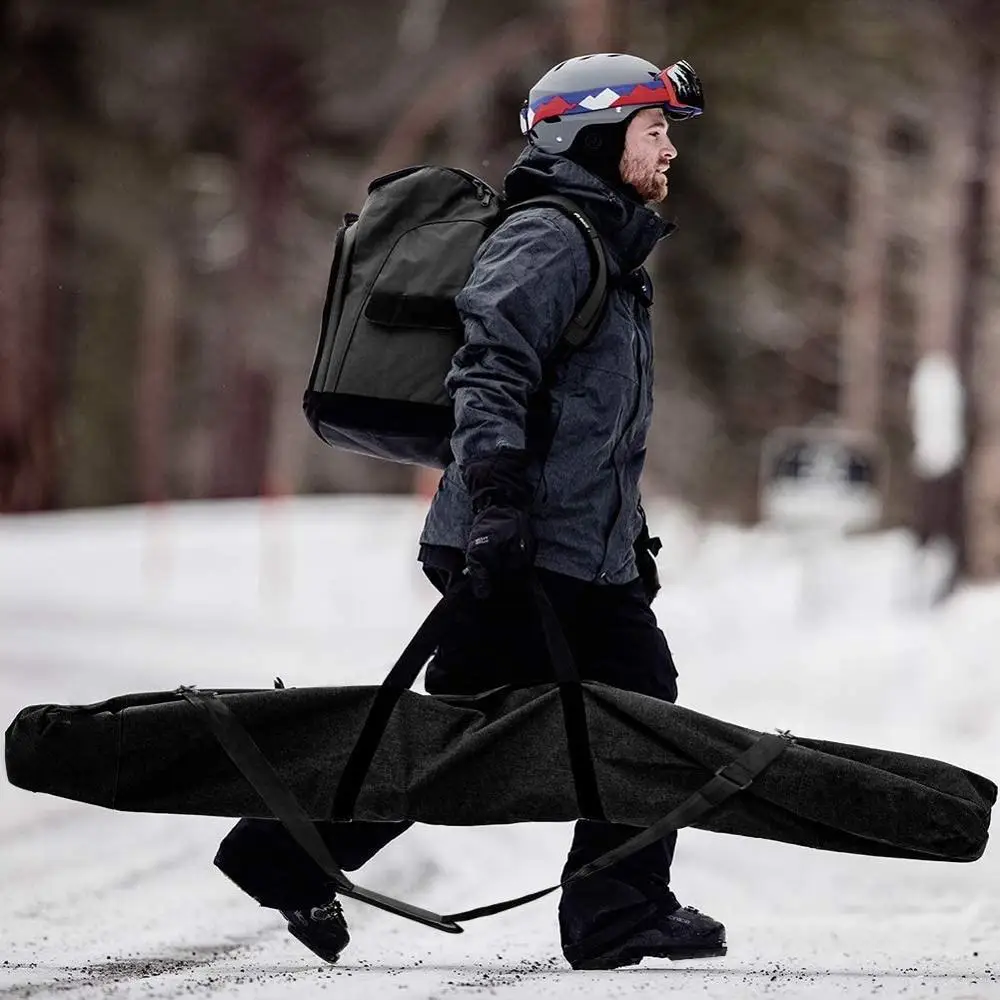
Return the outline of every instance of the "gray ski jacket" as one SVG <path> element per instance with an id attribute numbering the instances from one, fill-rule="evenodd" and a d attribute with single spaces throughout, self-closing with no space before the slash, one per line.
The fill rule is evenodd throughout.
<path id="1" fill-rule="evenodd" d="M 651 210 L 617 192 L 571 160 L 527 147 L 505 178 L 504 194 L 512 204 L 545 193 L 569 197 L 586 213 L 603 239 L 609 266 L 609 294 L 604 318 L 589 344 L 564 358 L 551 355 L 588 288 L 591 264 L 584 238 L 574 222 L 552 207 L 526 208 L 505 220 L 480 248 L 470 278 L 455 302 L 464 323 L 465 343 L 456 353 L 445 385 L 455 404 L 454 461 L 446 468 L 421 532 L 421 545 L 466 549 L 473 509 L 461 473 L 466 464 L 506 448 L 535 450 L 528 429 L 529 404 L 537 398 L 552 359 L 547 434 L 551 442 L 546 455 L 534 458 L 527 473 L 534 491 L 530 514 L 538 542 L 536 566 L 587 581 L 622 585 L 637 577 L 633 546 L 642 524 L 639 487 L 653 405 L 653 345 L 649 309 L 652 302 L 651 282 L 642 265 L 657 242 L 674 229 Z"/>

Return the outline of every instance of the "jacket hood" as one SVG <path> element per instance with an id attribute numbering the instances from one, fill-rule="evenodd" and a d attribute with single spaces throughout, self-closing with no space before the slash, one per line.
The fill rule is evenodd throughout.
<path id="1" fill-rule="evenodd" d="M 584 211 L 600 234 L 608 251 L 619 271 L 624 274 L 641 266 L 657 243 L 677 229 L 675 224 L 664 220 L 654 211 L 616 190 L 575 162 L 557 154 L 550 154 L 529 145 L 522 152 L 504 179 L 504 197 L 511 205 L 545 194 L 558 194 L 570 199 Z"/>

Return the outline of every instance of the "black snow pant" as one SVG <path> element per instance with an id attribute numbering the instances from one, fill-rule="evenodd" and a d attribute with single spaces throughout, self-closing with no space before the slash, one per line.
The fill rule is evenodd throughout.
<path id="1" fill-rule="evenodd" d="M 559 574 L 537 572 L 562 625 L 582 677 L 674 702 L 678 694 L 673 659 L 639 580 L 620 586 L 588 584 Z M 508 684 L 520 686 L 548 682 L 553 676 L 535 600 L 527 588 L 519 587 L 484 600 L 460 604 L 452 627 L 426 669 L 425 688 L 429 694 L 469 694 Z M 262 905 L 282 909 L 298 909 L 328 901 L 333 891 L 327 876 L 276 820 L 241 819 L 220 845 L 214 864 Z M 575 883 L 563 893 L 559 912 L 564 944 L 583 935 L 602 915 L 633 904 L 639 898 L 660 900 L 667 911 L 678 905 L 667 887 L 676 834 L 670 834 L 603 873 Z M 406 823 L 366 822 L 316 824 L 338 865 L 347 872 L 359 868 L 412 824 Z M 638 831 L 630 826 L 579 820 L 562 877 L 630 838 Z"/>

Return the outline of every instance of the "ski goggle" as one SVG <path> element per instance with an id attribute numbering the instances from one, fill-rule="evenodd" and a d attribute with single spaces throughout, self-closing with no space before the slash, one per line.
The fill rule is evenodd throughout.
<path id="1" fill-rule="evenodd" d="M 691 65 L 684 59 L 651 76 L 650 81 L 599 87 L 564 94 L 548 95 L 524 106 L 521 112 L 521 130 L 525 135 L 537 122 L 548 119 L 630 107 L 662 107 L 667 118 L 672 121 L 681 121 L 700 116 L 704 110 L 704 97 L 701 81 Z"/>
<path id="2" fill-rule="evenodd" d="M 704 113 L 704 97 L 702 83 L 691 65 L 685 60 L 680 60 L 663 70 L 657 78 L 663 84 L 669 95 L 669 99 L 664 106 L 665 113 L 669 120 L 680 121 L 699 116 Z"/>

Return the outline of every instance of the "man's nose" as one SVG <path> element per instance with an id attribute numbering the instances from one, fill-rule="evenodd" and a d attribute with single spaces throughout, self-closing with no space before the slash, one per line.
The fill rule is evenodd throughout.
<path id="1" fill-rule="evenodd" d="M 669 138 L 667 138 L 665 147 L 661 152 L 661 156 L 667 160 L 670 161 L 677 157 L 678 151 Z"/>

